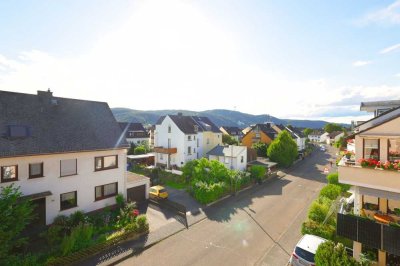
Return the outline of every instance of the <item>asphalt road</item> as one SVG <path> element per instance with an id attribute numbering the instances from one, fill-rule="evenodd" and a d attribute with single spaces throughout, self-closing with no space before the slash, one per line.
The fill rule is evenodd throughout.
<path id="1" fill-rule="evenodd" d="M 332 160 L 329 154 L 318 151 L 291 169 L 286 176 L 261 185 L 254 189 L 246 191 L 206 211 L 208 218 L 183 231 L 120 263 L 120 265 L 203 265 L 286 265 L 295 245 L 301 237 L 300 231 L 302 222 L 305 220 L 308 208 L 311 202 L 317 195 L 326 182 L 325 174 L 323 174 L 324 167 L 330 168 L 329 160 Z"/>

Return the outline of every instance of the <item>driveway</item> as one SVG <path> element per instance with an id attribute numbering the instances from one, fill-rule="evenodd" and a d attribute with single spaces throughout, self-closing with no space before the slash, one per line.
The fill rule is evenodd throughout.
<path id="1" fill-rule="evenodd" d="M 155 205 L 154 205 L 147 202 L 140 204 L 139 207 L 140 213 L 145 213 L 147 216 L 149 224 L 150 232 L 156 231 L 158 229 L 175 221 L 176 221 L 175 214 L 174 212 L 166 208 L 161 208 Z"/>
<path id="2" fill-rule="evenodd" d="M 187 215 L 197 215 L 202 212 L 202 205 L 196 201 L 193 197 L 189 195 L 189 193 L 184 190 L 180 190 L 168 187 L 166 187 L 167 192 L 168 191 L 170 200 L 181 204 L 185 206 L 187 211 Z"/>

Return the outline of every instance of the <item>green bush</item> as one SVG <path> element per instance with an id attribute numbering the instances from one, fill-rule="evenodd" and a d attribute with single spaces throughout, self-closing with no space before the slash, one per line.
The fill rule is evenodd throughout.
<path id="1" fill-rule="evenodd" d="M 48 244 L 50 248 L 56 248 L 62 240 L 65 233 L 65 227 L 61 226 L 63 225 L 58 225 L 54 224 L 50 226 L 45 234 L 45 237 Z"/>
<path id="2" fill-rule="evenodd" d="M 316 235 L 326 239 L 330 239 L 331 240 L 334 238 L 335 234 L 335 226 L 334 226 L 327 224 L 323 225 L 315 221 L 311 220 L 306 220 L 302 225 L 301 232 L 303 235 L 306 234 Z"/>
<path id="3" fill-rule="evenodd" d="M 146 148 L 143 146 L 139 146 L 135 148 L 134 149 L 134 154 L 136 155 L 141 154 L 145 154 L 146 152 Z"/>
<path id="4" fill-rule="evenodd" d="M 117 206 L 120 208 L 123 208 L 124 204 L 125 204 L 125 200 L 123 194 L 119 193 L 115 198 Z"/>
<path id="5" fill-rule="evenodd" d="M 267 153 L 268 145 L 264 143 L 260 142 L 256 143 L 254 143 L 251 148 L 256 150 L 257 154 L 257 156 L 262 157 L 267 157 Z"/>
<path id="6" fill-rule="evenodd" d="M 258 182 L 262 181 L 266 173 L 266 171 L 265 167 L 258 165 L 252 165 L 250 169 L 250 174 L 251 178 L 257 181 Z"/>
<path id="7" fill-rule="evenodd" d="M 65 256 L 72 253 L 73 252 L 80 250 L 89 246 L 94 242 L 92 238 L 93 236 L 94 229 L 92 225 L 82 224 L 80 224 L 72 229 L 70 234 L 69 236 L 65 236 L 61 243 L 61 252 L 63 256 Z"/>
<path id="8" fill-rule="evenodd" d="M 309 210 L 308 214 L 308 218 L 314 221 L 319 223 L 323 223 L 323 222 L 327 216 L 327 215 L 329 211 L 329 205 L 322 204 L 316 200 L 317 201 L 313 201 Z"/>
<path id="9" fill-rule="evenodd" d="M 341 195 L 341 191 L 342 191 L 341 187 L 339 185 L 329 184 L 320 190 L 320 196 L 326 197 L 332 200 L 334 200 L 339 196 Z"/>
<path id="10" fill-rule="evenodd" d="M 146 215 L 142 214 L 142 215 L 137 216 L 136 220 L 137 228 L 137 232 L 141 233 L 149 230 L 149 226 Z"/>
<path id="11" fill-rule="evenodd" d="M 81 223 L 85 223 L 86 221 L 86 216 L 83 212 L 78 210 L 71 214 L 69 218 L 69 222 L 71 227 L 75 227 L 79 225 Z"/>
<path id="12" fill-rule="evenodd" d="M 318 265 L 342 266 L 354 266 L 359 265 L 357 261 L 353 258 L 348 256 L 344 247 L 343 244 L 339 243 L 336 246 L 335 243 L 331 241 L 327 241 L 319 245 L 315 255 L 315 264 Z"/>
<path id="13" fill-rule="evenodd" d="M 193 195 L 196 200 L 203 204 L 207 204 L 216 200 L 220 198 L 224 193 L 226 189 L 226 186 L 224 182 L 220 182 L 209 184 L 205 182 L 201 181 L 199 181 L 194 184 L 193 189 Z"/>
<path id="14" fill-rule="evenodd" d="M 337 172 L 335 173 L 331 173 L 327 175 L 327 179 L 329 184 L 333 184 L 338 185 L 339 183 L 338 178 L 338 174 Z"/>

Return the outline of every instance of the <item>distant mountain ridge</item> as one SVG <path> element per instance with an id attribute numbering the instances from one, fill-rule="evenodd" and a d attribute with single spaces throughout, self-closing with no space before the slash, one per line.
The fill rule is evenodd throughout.
<path id="1" fill-rule="evenodd" d="M 117 121 L 124 122 L 139 122 L 145 124 L 155 124 L 159 117 L 168 114 L 176 114 L 180 111 L 184 115 L 189 115 L 206 116 L 212 120 L 218 127 L 223 126 L 237 126 L 243 128 L 253 124 L 269 121 L 279 124 L 290 125 L 297 127 L 318 129 L 324 127 L 328 122 L 320 120 L 307 120 L 285 119 L 280 119 L 272 116 L 264 115 L 253 115 L 231 110 L 220 109 L 208 110 L 199 112 L 186 110 L 161 110 L 147 111 L 135 110 L 127 108 L 111 108 L 112 111 Z"/>

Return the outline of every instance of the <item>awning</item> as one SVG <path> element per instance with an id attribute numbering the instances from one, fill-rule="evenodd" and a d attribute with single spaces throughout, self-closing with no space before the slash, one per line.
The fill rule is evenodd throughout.
<path id="1" fill-rule="evenodd" d="M 49 196 L 53 195 L 52 194 L 50 191 L 46 191 L 44 192 L 36 193 L 28 195 L 25 195 L 20 198 L 30 199 L 28 200 L 33 200 L 46 197 Z"/>

